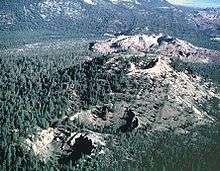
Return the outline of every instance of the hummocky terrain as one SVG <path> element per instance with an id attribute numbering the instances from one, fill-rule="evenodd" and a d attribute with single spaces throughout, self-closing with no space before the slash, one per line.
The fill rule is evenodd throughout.
<path id="1" fill-rule="evenodd" d="M 209 111 L 214 100 L 219 101 L 220 95 L 216 85 L 198 74 L 190 68 L 178 68 L 178 63 L 185 63 L 206 65 L 208 67 L 217 67 L 213 70 L 219 71 L 220 52 L 197 47 L 187 42 L 164 35 L 161 34 L 157 35 L 146 35 L 122 36 L 90 43 L 88 46 L 89 50 L 101 53 L 101 57 L 88 59 L 81 63 L 58 72 L 62 74 L 68 74 L 75 83 L 70 88 L 67 84 L 66 88 L 71 97 L 72 104 L 67 115 L 62 118 L 51 122 L 51 127 L 42 130 L 39 127 L 36 135 L 26 139 L 25 141 L 34 154 L 40 157 L 42 161 L 47 162 L 56 152 L 60 156 L 58 159 L 61 163 L 79 159 L 84 154 L 88 154 L 99 155 L 100 152 L 104 154 L 112 150 L 107 146 L 110 142 L 114 144 L 118 142 L 119 135 L 131 132 L 142 132 L 142 134 L 149 134 L 159 132 L 171 132 L 175 134 L 184 136 L 191 133 L 193 129 L 203 126 L 216 124 L 219 120 Z M 77 130 L 79 126 L 83 126 L 83 129 Z"/>

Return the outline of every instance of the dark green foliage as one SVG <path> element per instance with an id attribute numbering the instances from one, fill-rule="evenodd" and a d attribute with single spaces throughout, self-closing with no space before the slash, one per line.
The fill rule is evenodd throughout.
<path id="1" fill-rule="evenodd" d="M 109 144 L 110 152 L 100 157 L 94 161 L 97 164 L 98 170 L 128 170 L 135 171 L 133 170 L 156 171 L 164 170 L 173 171 L 177 170 L 188 171 L 213 171 L 217 170 L 220 166 L 219 162 L 220 156 L 219 150 L 220 148 L 219 143 L 220 139 L 215 139 L 215 142 L 211 141 L 210 140 L 219 133 L 219 125 L 211 129 L 210 127 L 200 128 L 196 134 L 194 133 L 187 135 L 176 135 L 171 132 L 162 133 L 160 132 L 152 134 L 147 134 L 147 135 L 142 132 L 131 133 L 126 135 L 123 134 L 119 139 L 117 146 L 113 144 Z M 207 132 L 204 134 L 204 130 L 209 130 L 209 133 Z M 202 136 L 206 134 L 206 138 Z"/>
<path id="2" fill-rule="evenodd" d="M 86 105 L 95 105 L 99 102 L 104 103 L 109 103 L 111 100 L 109 96 L 110 92 L 121 93 L 126 89 L 127 85 L 126 70 L 129 66 L 127 61 L 123 61 L 123 56 L 118 60 L 121 64 L 111 70 L 110 65 L 104 65 L 105 62 L 111 58 L 111 56 L 100 56 L 102 57 L 95 58 L 92 60 L 76 66 L 75 66 L 60 72 L 66 73 L 70 76 L 73 81 L 74 79 L 76 89 L 80 95 L 81 99 L 81 101 L 85 103 L 83 106 L 86 107 Z M 108 72 L 110 70 L 113 72 Z"/>
<path id="3" fill-rule="evenodd" d="M 184 62 L 180 60 L 173 60 L 172 65 L 176 70 L 181 71 L 185 71 L 185 70 L 189 72 L 189 74 L 199 75 L 206 79 L 210 79 L 218 86 L 219 86 L 220 76 L 220 65 L 218 60 L 216 58 L 216 63 L 214 64 L 210 64 L 196 63 Z"/>
<path id="4" fill-rule="evenodd" d="M 36 167 L 42 168 L 44 170 L 51 167 L 55 167 L 54 162 L 51 166 L 47 165 L 42 165 L 42 163 L 28 152 L 27 155 L 22 146 L 24 140 L 27 136 L 36 132 L 37 127 L 46 128 L 52 125 L 54 120 L 61 118 L 66 114 L 70 107 L 73 111 L 78 109 L 77 104 L 72 104 L 73 99 L 68 92 L 66 85 L 71 86 L 73 82 L 67 74 L 60 75 L 58 70 L 66 66 L 66 62 L 70 64 L 74 61 L 72 55 L 68 56 L 59 56 L 39 55 L 25 56 L 14 53 L 9 54 L 5 51 L 3 55 L 1 55 L 0 62 L 0 124 L 0 150 L 1 154 L 0 161 L 0 170 L 17 170 L 14 168 L 20 168 L 24 170 L 38 170 Z"/>

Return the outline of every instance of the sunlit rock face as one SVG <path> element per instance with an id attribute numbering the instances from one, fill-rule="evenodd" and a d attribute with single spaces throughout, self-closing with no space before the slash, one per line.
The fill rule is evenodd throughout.
<path id="1" fill-rule="evenodd" d="M 220 54 L 219 51 L 209 50 L 204 48 L 200 48 L 193 45 L 192 44 L 185 41 L 168 36 L 166 35 L 160 34 L 158 35 L 145 35 L 125 36 L 121 36 L 106 40 L 107 41 L 100 41 L 94 42 L 90 44 L 90 49 L 94 51 L 100 52 L 106 54 L 127 51 L 134 51 L 139 52 L 137 51 L 148 53 L 154 53 L 175 58 L 178 58 L 182 60 L 190 62 L 203 63 L 219 63 Z"/>
<path id="2" fill-rule="evenodd" d="M 36 157 L 37 157 L 42 161 L 46 163 L 51 160 L 53 159 L 57 159 L 60 164 L 64 164 L 69 162 L 70 161 L 75 162 L 85 155 L 90 155 L 95 152 L 95 148 L 99 147 L 100 149 L 105 146 L 105 142 L 104 137 L 100 134 L 89 131 L 85 132 L 72 132 L 67 129 L 62 129 L 60 124 L 60 127 L 44 129 L 45 130 L 39 129 L 36 135 L 33 135 L 24 142 L 26 146 L 25 150 L 32 151 Z"/>

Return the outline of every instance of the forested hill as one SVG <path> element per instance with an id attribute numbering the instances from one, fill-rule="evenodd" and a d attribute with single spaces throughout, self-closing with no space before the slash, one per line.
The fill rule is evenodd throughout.
<path id="1" fill-rule="evenodd" d="M 164 0 L 156 0 L 152 1 L 146 0 L 80 0 L 27 0 L 9 1 L 3 0 L 0 5 L 0 30 L 4 31 L 31 30 L 46 30 L 55 31 L 61 33 L 65 33 L 69 32 L 80 37 L 81 36 L 87 37 L 94 36 L 102 36 L 105 34 L 124 35 L 128 35 L 136 33 L 157 33 L 161 32 L 176 37 L 182 38 L 201 46 L 211 47 L 217 49 L 219 45 L 213 45 L 214 43 L 208 43 L 211 37 L 219 36 L 218 26 L 213 23 L 211 18 L 207 19 L 203 13 L 197 9 L 184 9 L 173 5 Z M 215 20 L 219 21 L 219 11 L 217 8 L 215 11 L 211 10 L 204 11 L 211 16 L 215 16 Z M 206 25 L 207 22 L 212 22 L 211 25 Z"/>

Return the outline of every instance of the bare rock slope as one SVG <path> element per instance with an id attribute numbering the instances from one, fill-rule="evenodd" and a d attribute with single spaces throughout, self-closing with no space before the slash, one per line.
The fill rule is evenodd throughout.
<path id="1" fill-rule="evenodd" d="M 190 62 L 203 63 L 210 63 L 219 62 L 220 54 L 220 52 L 203 48 L 200 48 L 193 45 L 192 44 L 182 40 L 165 35 L 161 34 L 157 35 L 145 35 L 125 36 L 121 36 L 106 40 L 102 41 L 99 41 L 92 43 L 90 48 L 94 50 L 95 51 L 107 54 L 109 53 L 127 51 L 141 51 L 147 53 L 151 52 L 152 53 L 160 54 L 166 56 L 172 57 L 179 58 L 182 60 Z"/>

